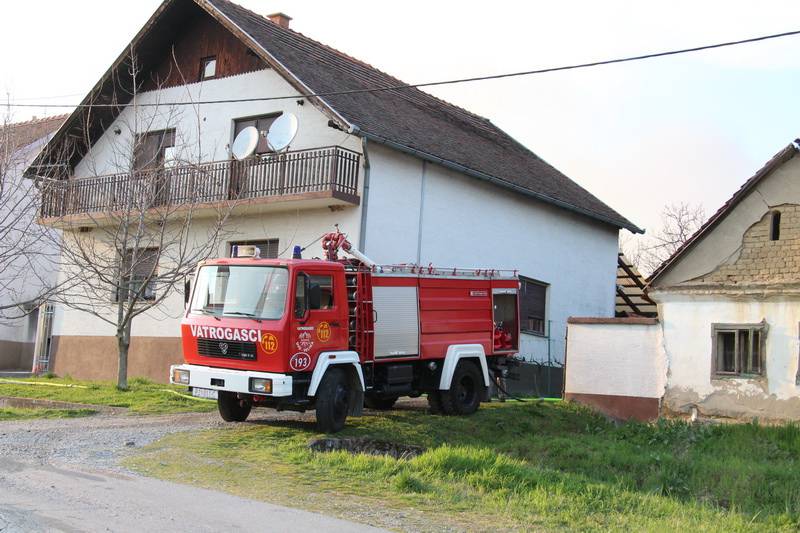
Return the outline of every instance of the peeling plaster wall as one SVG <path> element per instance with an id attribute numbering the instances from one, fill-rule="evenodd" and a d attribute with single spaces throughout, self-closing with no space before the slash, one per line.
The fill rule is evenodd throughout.
<path id="1" fill-rule="evenodd" d="M 761 221 L 770 210 L 784 204 L 800 204 L 800 158 L 797 155 L 776 169 L 767 177 L 745 198 L 706 236 L 701 240 L 673 266 L 658 279 L 657 287 L 664 287 L 680 285 L 710 273 L 723 264 L 735 262 L 738 258 L 742 243 L 742 238 L 749 228 Z"/>
<path id="2" fill-rule="evenodd" d="M 797 383 L 800 346 L 798 341 L 800 318 L 800 296 L 773 296 L 763 299 L 730 295 L 673 293 L 653 292 L 652 296 L 658 301 L 668 363 L 667 385 L 664 403 L 668 410 L 687 413 L 694 405 L 705 415 L 745 418 L 756 417 L 768 419 L 800 419 L 800 388 Z M 738 324 L 755 323 L 765 320 L 769 327 L 766 337 L 765 375 L 758 379 L 718 378 L 712 375 L 712 323 Z"/>

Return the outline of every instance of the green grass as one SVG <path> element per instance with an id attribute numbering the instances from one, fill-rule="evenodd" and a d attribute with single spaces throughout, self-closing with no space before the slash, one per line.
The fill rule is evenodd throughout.
<path id="1" fill-rule="evenodd" d="M 186 388 L 154 383 L 144 378 L 134 378 L 129 380 L 129 389 L 125 391 L 118 390 L 113 382 L 84 382 L 61 378 L 34 378 L 22 380 L 12 380 L 0 378 L 0 396 L 43 399 L 103 406 L 128 408 L 132 414 L 157 414 L 187 412 L 202 412 L 216 410 L 216 402 L 199 400 L 178 395 L 174 392 L 186 395 Z M 10 381 L 23 381 L 30 384 L 13 383 Z"/>
<path id="2" fill-rule="evenodd" d="M 9 421 L 42 418 L 72 418 L 88 416 L 96 414 L 97 410 L 87 409 L 47 409 L 7 408 L 0 408 L 0 421 Z"/>
<path id="3" fill-rule="evenodd" d="M 306 445 L 317 436 L 311 423 L 288 422 L 231 426 L 225 429 L 174 435 L 148 447 L 143 454 L 130 460 L 129 466 L 151 475 L 347 517 L 367 509 L 387 509 L 425 518 L 427 527 L 451 526 L 470 530 L 497 530 L 736 531 L 797 530 L 800 525 L 800 428 L 795 425 L 768 427 L 753 425 L 694 426 L 677 421 L 617 426 L 575 405 L 549 402 L 510 403 L 485 405 L 477 414 L 466 418 L 430 416 L 421 411 L 396 411 L 352 420 L 340 436 L 366 437 L 425 446 L 428 452 L 408 461 L 374 456 L 311 452 Z"/>

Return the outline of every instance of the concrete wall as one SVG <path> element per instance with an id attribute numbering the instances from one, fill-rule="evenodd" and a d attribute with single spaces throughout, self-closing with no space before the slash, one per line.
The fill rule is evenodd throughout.
<path id="1" fill-rule="evenodd" d="M 367 255 L 379 262 L 411 262 L 425 265 L 517 269 L 521 275 L 549 284 L 547 299 L 547 319 L 551 321 L 550 358 L 555 361 L 563 361 L 567 317 L 574 315 L 612 317 L 614 312 L 616 261 L 618 250 L 618 233 L 616 229 L 472 178 L 371 143 L 367 151 L 372 165 L 365 248 Z M 548 340 L 534 335 L 523 334 L 520 352 L 529 360 L 548 361 Z"/>
<path id="2" fill-rule="evenodd" d="M 565 376 L 565 397 L 593 407 L 615 418 L 647 420 L 656 418 L 659 413 L 660 401 L 666 387 L 666 355 L 663 350 L 661 327 L 656 319 L 632 318 L 608 319 L 586 319 L 572 318 L 568 326 L 567 361 Z"/>
<path id="3" fill-rule="evenodd" d="M 688 412 L 695 406 L 701 414 L 742 418 L 789 419 L 800 419 L 800 388 L 798 384 L 798 360 L 800 352 L 799 332 L 800 320 L 800 296 L 773 296 L 762 299 L 743 299 L 739 296 L 726 296 L 718 294 L 688 294 L 656 292 L 650 294 L 659 302 L 660 316 L 664 326 L 664 344 L 669 362 L 669 371 L 665 401 L 666 408 L 676 412 Z M 757 379 L 731 378 L 718 378 L 712 375 L 712 323 L 747 324 L 758 323 L 763 320 L 767 323 L 765 375 Z"/>

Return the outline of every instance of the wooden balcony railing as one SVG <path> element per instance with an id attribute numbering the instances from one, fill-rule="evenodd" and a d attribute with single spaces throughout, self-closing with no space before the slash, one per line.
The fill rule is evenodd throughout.
<path id="1" fill-rule="evenodd" d="M 226 201 L 246 200 L 269 197 L 297 197 L 309 193 L 330 193 L 332 197 L 358 204 L 358 179 L 361 154 L 339 147 L 326 147 L 267 155 L 242 161 L 233 160 L 181 166 L 80 179 L 56 181 L 42 188 L 41 217 L 49 218 L 95 213 L 148 209 L 168 205 L 211 204 Z"/>

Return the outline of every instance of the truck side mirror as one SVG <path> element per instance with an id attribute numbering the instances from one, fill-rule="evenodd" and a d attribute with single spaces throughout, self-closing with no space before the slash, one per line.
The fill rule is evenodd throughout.
<path id="1" fill-rule="evenodd" d="M 184 309 L 188 308 L 190 300 L 191 294 L 191 280 L 188 278 L 186 278 L 184 284 Z"/>

